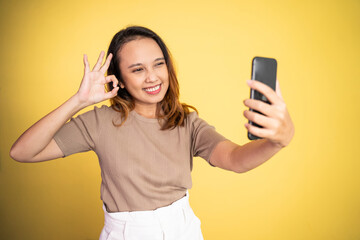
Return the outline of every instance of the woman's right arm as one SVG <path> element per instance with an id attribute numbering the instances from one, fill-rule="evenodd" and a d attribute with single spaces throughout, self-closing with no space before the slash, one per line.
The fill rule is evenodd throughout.
<path id="1" fill-rule="evenodd" d="M 39 162 L 58 158 L 64 155 L 53 138 L 57 131 L 76 113 L 82 109 L 93 104 L 109 99 L 117 95 L 118 87 L 118 81 L 114 75 L 104 76 L 109 66 L 113 54 L 109 54 L 103 66 L 101 66 L 104 56 L 104 52 L 101 52 L 97 62 L 91 72 L 90 69 L 86 54 L 84 57 L 84 67 L 85 65 L 84 75 L 78 92 L 68 100 L 56 109 L 38 121 L 21 135 L 13 145 L 10 151 L 10 156 L 15 160 L 21 162 Z M 104 85 L 109 82 L 113 82 L 114 89 L 110 92 L 105 91 Z"/>

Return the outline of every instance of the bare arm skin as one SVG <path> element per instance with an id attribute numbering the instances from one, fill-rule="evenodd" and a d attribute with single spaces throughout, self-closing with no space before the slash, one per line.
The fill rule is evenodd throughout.
<path id="1" fill-rule="evenodd" d="M 236 144 L 230 141 L 224 141 L 218 144 L 214 150 L 210 160 L 213 165 L 221 168 L 239 173 L 242 173 L 250 170 L 264 163 L 284 147 L 288 145 L 293 137 L 294 133 L 294 127 L 291 119 L 281 95 L 279 84 L 277 82 L 277 89 L 276 94 L 271 88 L 260 82 L 256 81 L 248 81 L 249 86 L 265 95 L 270 102 L 270 105 L 258 100 L 250 99 L 245 99 L 244 104 L 248 107 L 263 113 L 264 115 L 246 110 L 243 115 L 249 120 L 263 126 L 263 128 L 259 128 L 245 123 L 245 126 L 249 132 L 263 138 L 263 139 L 252 141 L 242 146 Z"/>
<path id="2" fill-rule="evenodd" d="M 21 135 L 13 145 L 10 151 L 10 156 L 15 160 L 21 162 L 39 162 L 58 158 L 63 156 L 63 154 L 53 138 L 56 133 L 75 113 L 84 108 L 91 105 L 108 99 L 116 96 L 119 87 L 115 87 L 118 85 L 118 81 L 115 76 L 111 75 L 105 77 L 104 75 L 109 66 L 112 56 L 110 53 L 103 66 L 101 66 L 104 56 L 104 52 L 102 51 L 94 67 L 91 72 L 86 54 L 84 57 L 84 75 L 78 92 L 60 106 L 34 124 Z M 106 92 L 104 86 L 107 82 L 113 82 L 114 89 L 110 92 Z"/>

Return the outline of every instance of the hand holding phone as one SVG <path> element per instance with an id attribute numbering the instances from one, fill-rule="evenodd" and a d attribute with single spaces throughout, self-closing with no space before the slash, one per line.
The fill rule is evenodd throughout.
<path id="1" fill-rule="evenodd" d="M 276 88 L 276 79 L 277 67 L 277 63 L 276 59 L 270 58 L 258 57 L 254 57 L 252 61 L 252 68 L 251 79 L 259 81 L 267 85 L 273 89 L 275 92 Z M 269 104 L 271 104 L 270 103 L 266 97 L 261 93 L 253 89 L 251 89 L 250 94 L 250 98 L 253 99 L 260 100 Z M 248 138 L 251 140 L 260 139 L 261 137 L 256 136 L 248 132 Z M 249 120 L 249 124 L 261 128 L 263 127 Z M 249 110 L 254 112 L 263 114 L 255 110 L 251 109 Z"/>
<path id="2" fill-rule="evenodd" d="M 248 136 L 250 140 L 262 138 L 266 139 L 275 146 L 280 147 L 284 147 L 289 144 L 294 134 L 294 125 L 288 112 L 287 107 L 281 95 L 279 85 L 276 79 L 276 65 L 274 63 L 275 59 L 265 59 L 265 62 L 257 62 L 259 57 L 253 59 L 252 76 L 252 80 L 248 80 L 248 84 L 251 89 L 251 98 L 244 101 L 245 106 L 249 107 L 249 110 L 244 110 L 244 116 L 250 121 L 244 125 L 248 131 Z M 273 76 L 270 78 L 266 77 L 268 76 Z"/>

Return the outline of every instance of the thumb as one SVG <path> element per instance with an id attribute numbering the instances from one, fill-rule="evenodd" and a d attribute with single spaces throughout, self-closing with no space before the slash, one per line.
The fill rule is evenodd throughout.
<path id="1" fill-rule="evenodd" d="M 116 96 L 119 89 L 119 86 L 117 86 L 110 91 L 105 93 L 105 100 L 112 98 Z"/>

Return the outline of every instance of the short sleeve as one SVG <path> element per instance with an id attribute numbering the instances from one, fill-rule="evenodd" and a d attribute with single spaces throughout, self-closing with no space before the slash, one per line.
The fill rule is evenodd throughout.
<path id="1" fill-rule="evenodd" d="M 79 115 L 75 118 L 71 118 L 69 122 L 68 122 L 58 130 L 54 137 L 54 139 L 59 147 L 63 153 L 64 157 L 68 156 L 72 154 L 80 152 L 84 152 L 92 150 L 96 147 L 96 143 L 99 135 L 100 129 L 100 117 L 104 107 L 100 108 L 94 107 L 94 109 L 83 114 Z"/>
<path id="2" fill-rule="evenodd" d="M 212 152 L 215 148 L 219 142 L 227 140 L 227 139 L 216 131 L 215 127 L 211 126 L 207 122 L 197 116 L 196 112 L 193 112 L 194 115 L 192 121 L 192 131 L 191 135 L 192 139 L 192 152 L 194 157 L 198 156 L 204 159 L 211 165 L 210 160 Z"/>

